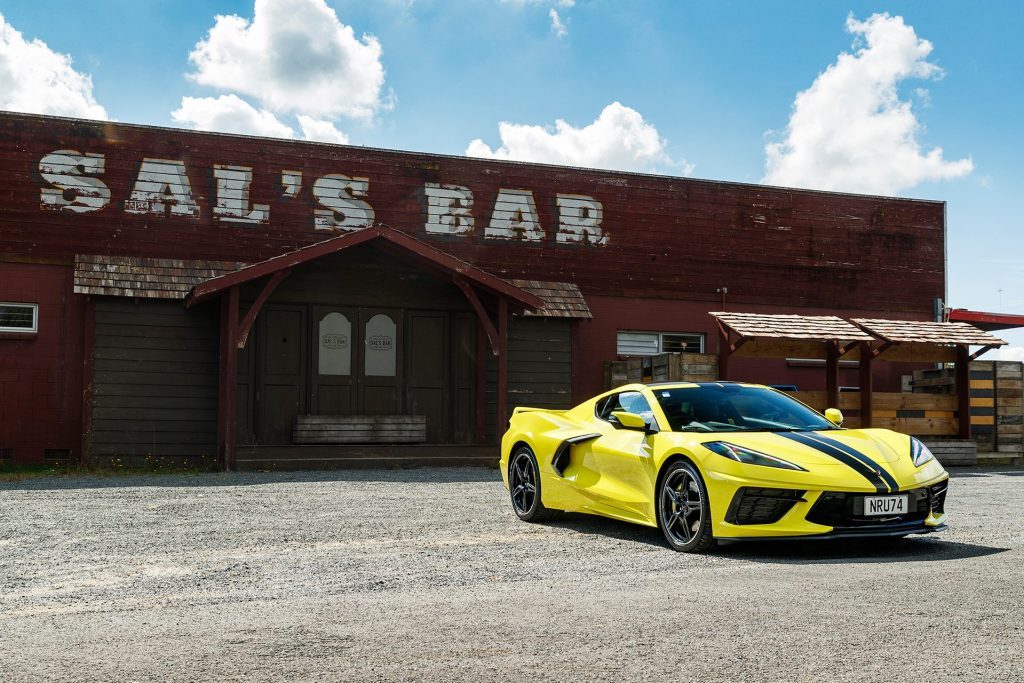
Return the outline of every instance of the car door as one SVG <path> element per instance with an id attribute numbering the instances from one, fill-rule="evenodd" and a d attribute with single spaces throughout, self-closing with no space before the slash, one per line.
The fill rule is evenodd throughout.
<path id="1" fill-rule="evenodd" d="M 616 428 L 612 413 L 619 410 L 640 414 L 653 420 L 653 413 L 647 399 L 638 391 L 629 391 L 611 395 L 596 405 L 594 422 L 603 435 L 589 442 L 583 459 L 596 473 L 586 490 L 589 494 L 610 507 L 635 515 L 646 517 L 650 508 L 654 473 L 650 435 L 640 431 Z"/>

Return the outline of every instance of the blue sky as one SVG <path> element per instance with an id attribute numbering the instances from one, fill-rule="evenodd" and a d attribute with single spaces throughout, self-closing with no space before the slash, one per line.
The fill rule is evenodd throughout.
<path id="1" fill-rule="evenodd" d="M 945 200 L 948 204 L 949 303 L 957 307 L 1024 313 L 1024 239 L 1016 195 L 1024 185 L 1020 162 L 1024 54 L 1017 45 L 1024 12 L 1023 2 L 609 2 L 598 0 L 328 0 L 324 16 L 316 0 L 266 0 L 260 39 L 253 0 L 226 2 L 106 0 L 85 5 L 53 2 L 2 0 L 7 60 L 39 54 L 11 43 L 10 30 L 71 58 L 74 72 L 91 77 L 91 90 L 71 93 L 79 112 L 98 111 L 124 122 L 206 128 L 267 126 L 259 130 L 381 147 L 464 155 L 474 142 L 474 153 L 635 169 L 753 183 L 764 181 Z M 859 92 L 876 93 L 911 143 L 905 167 L 919 170 L 901 175 L 886 154 L 862 161 L 856 154 L 857 140 L 869 140 L 886 149 L 887 122 L 859 122 L 854 118 L 823 132 L 808 132 L 807 122 Z M 296 77 L 319 69 L 346 88 L 290 90 Z M 254 69 L 232 72 L 231 49 L 279 73 L 266 83 Z M 63 110 L 44 94 L 26 92 L 9 108 Z M 854 56 L 867 47 L 871 55 L 838 69 L 831 82 L 815 80 L 845 53 Z M 783 167 L 768 175 L 766 142 L 783 142 Z M 812 158 L 823 142 L 854 136 L 833 158 Z M 300 21 L 327 29 L 289 42 L 269 33 L 303 29 Z M 795 97 L 816 85 L 801 119 L 795 116 Z M 878 68 L 892 70 L 889 93 L 884 92 L 885 74 L 872 82 Z M 302 42 L 330 47 L 315 55 L 302 51 Z M 1024 332 L 1004 334 L 1016 347 L 1024 347 Z M 237 23 L 217 23 L 214 15 L 238 15 Z M 552 131 L 559 118 L 568 124 L 563 136 Z M 888 13 L 890 19 L 865 25 L 877 13 Z M 344 61 L 359 68 L 338 77 Z M 224 30 L 215 40 L 209 34 L 215 23 Z M 255 51 L 264 37 L 274 49 Z M 499 123 L 515 124 L 501 137 Z M 286 14 L 270 17 L 271 4 Z"/>

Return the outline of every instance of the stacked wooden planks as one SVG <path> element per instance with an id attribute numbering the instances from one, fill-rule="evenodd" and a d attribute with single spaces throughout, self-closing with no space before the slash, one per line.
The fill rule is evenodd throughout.
<path id="1" fill-rule="evenodd" d="M 297 444 L 399 444 L 422 443 L 426 441 L 426 415 L 301 415 L 296 418 L 293 434 L 293 441 Z"/>
<path id="2" fill-rule="evenodd" d="M 958 425 L 956 416 L 957 400 L 956 395 L 918 393 L 874 392 L 873 397 L 872 427 L 889 429 L 913 435 L 928 436 L 957 435 Z M 839 409 L 844 412 L 844 427 L 857 428 L 861 423 L 859 414 L 860 392 L 841 392 L 839 396 Z M 789 394 L 820 412 L 827 408 L 825 391 L 797 391 Z"/>
<path id="3" fill-rule="evenodd" d="M 972 432 L 982 452 L 1021 453 L 1024 449 L 1024 363 L 1012 361 L 975 361 L 970 364 L 970 396 Z"/>
<path id="4" fill-rule="evenodd" d="M 966 466 L 978 464 L 978 444 L 973 440 L 968 440 L 933 438 L 926 438 L 922 440 L 939 462 L 944 466 Z"/>

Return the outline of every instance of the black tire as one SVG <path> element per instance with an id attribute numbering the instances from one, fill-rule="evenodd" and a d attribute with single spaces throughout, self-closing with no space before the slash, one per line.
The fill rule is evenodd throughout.
<path id="1" fill-rule="evenodd" d="M 659 527 L 670 547 L 678 552 L 699 553 L 707 552 L 715 547 L 716 541 L 712 534 L 710 507 L 707 490 L 699 471 L 694 465 L 686 461 L 674 461 L 663 470 L 656 493 L 656 509 Z"/>
<path id="2" fill-rule="evenodd" d="M 509 472 L 508 470 L 510 496 L 514 512 L 521 520 L 529 522 L 541 522 L 551 520 L 557 516 L 557 511 L 546 508 L 541 499 L 541 483 L 537 461 L 531 449 L 526 446 L 522 446 L 515 450 L 509 460 Z"/>

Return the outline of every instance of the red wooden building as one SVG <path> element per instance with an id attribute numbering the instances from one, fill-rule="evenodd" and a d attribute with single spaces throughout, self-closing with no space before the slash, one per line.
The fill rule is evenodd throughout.
<path id="1" fill-rule="evenodd" d="M 565 407 L 602 389 L 603 363 L 625 355 L 677 350 L 717 351 L 717 328 L 708 311 L 774 312 L 933 320 L 945 289 L 945 206 L 941 202 L 895 199 L 195 132 L 0 112 L 0 457 L 22 461 L 57 459 L 215 458 L 245 466 L 286 463 L 311 465 L 357 459 L 366 464 L 408 457 L 441 461 L 493 460 L 496 436 L 514 405 Z M 737 361 L 730 375 L 820 390 L 824 374 L 800 360 Z M 354 429 L 344 441 L 374 441 L 363 445 L 324 445 L 322 430 Z M 323 416 L 375 416 L 357 424 Z M 849 369 L 840 382 L 857 385 L 856 369 Z"/>

